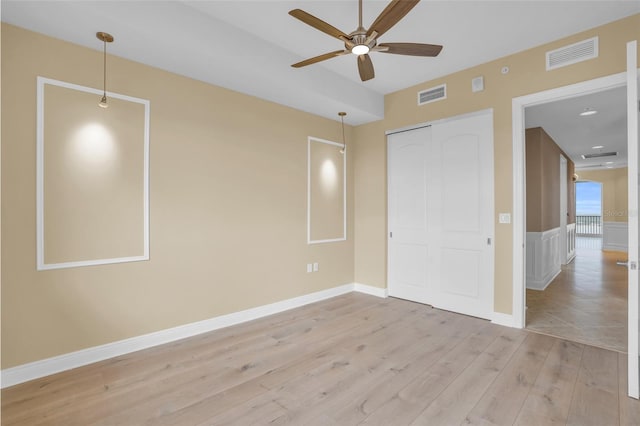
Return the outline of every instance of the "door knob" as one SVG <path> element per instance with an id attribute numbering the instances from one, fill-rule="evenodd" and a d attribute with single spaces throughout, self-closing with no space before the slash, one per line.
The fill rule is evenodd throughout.
<path id="1" fill-rule="evenodd" d="M 638 269 L 638 262 L 634 261 L 628 262 L 630 261 L 617 261 L 616 264 L 622 266 L 626 267 L 629 269 L 634 271 Z"/>

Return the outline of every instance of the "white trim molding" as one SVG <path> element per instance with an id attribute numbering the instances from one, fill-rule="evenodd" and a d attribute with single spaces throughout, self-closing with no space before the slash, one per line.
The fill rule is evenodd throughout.
<path id="1" fill-rule="evenodd" d="M 491 321 L 493 324 L 514 328 L 518 328 L 515 323 L 513 315 L 509 314 L 506 314 L 498 312 L 494 312 Z"/>
<path id="2" fill-rule="evenodd" d="M 560 240 L 561 236 L 560 227 L 542 232 L 527 232 L 526 237 L 526 288 L 536 290 L 544 290 L 561 271 L 560 254 Z"/>
<path id="3" fill-rule="evenodd" d="M 354 291 L 382 298 L 388 298 L 388 292 L 387 288 L 382 288 L 358 283 L 354 283 Z"/>
<path id="4" fill-rule="evenodd" d="M 0 388 L 4 388 L 60 372 L 83 366 L 118 356 L 160 345 L 268 316 L 355 291 L 378 297 L 386 297 L 386 289 L 362 284 L 351 283 L 301 296 L 209 319 L 192 323 L 85 349 L 1 370 Z"/>
<path id="5" fill-rule="evenodd" d="M 77 267 L 149 260 L 149 144 L 150 104 L 149 100 L 134 97 L 78 85 L 66 82 L 38 76 L 37 81 L 37 111 L 36 144 L 36 267 L 38 271 Z M 45 191 L 44 172 L 45 168 L 44 159 L 45 143 L 44 139 L 45 85 L 51 85 L 101 96 L 104 92 L 110 98 L 118 99 L 129 102 L 142 104 L 144 108 L 143 163 L 143 198 L 142 203 L 143 225 L 143 251 L 140 255 L 112 258 L 83 260 L 54 263 L 45 263 L 45 216 L 44 207 Z"/>
<path id="6" fill-rule="evenodd" d="M 569 264 L 575 258 L 576 254 L 575 246 L 576 240 L 576 223 L 572 223 L 567 225 L 566 230 L 567 228 L 566 235 L 566 246 L 567 250 L 566 259 L 566 264 Z"/>
<path id="7" fill-rule="evenodd" d="M 628 222 L 603 222 L 603 250 L 619 251 L 628 252 Z"/>
<path id="8" fill-rule="evenodd" d="M 314 137 L 309 136 L 308 141 L 307 164 L 308 162 L 307 179 L 307 242 L 309 245 L 314 244 L 328 243 L 333 242 L 346 241 L 347 237 L 347 153 L 346 146 L 343 144 Z M 323 143 L 344 149 L 343 155 L 343 233 L 342 237 L 330 239 L 312 240 L 311 233 L 311 211 L 312 207 L 311 188 L 311 142 Z"/>
<path id="9" fill-rule="evenodd" d="M 513 308 L 512 313 L 517 328 L 525 328 L 525 285 L 526 281 L 525 270 L 525 234 L 526 230 L 525 213 L 525 144 L 525 108 L 533 106 L 601 91 L 626 85 L 626 73 L 620 73 L 595 79 L 518 97 L 512 98 L 512 130 L 513 174 Z"/>

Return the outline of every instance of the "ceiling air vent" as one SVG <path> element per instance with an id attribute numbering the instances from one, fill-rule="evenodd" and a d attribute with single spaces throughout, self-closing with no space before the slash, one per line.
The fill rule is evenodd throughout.
<path id="1" fill-rule="evenodd" d="M 548 71 L 598 57 L 598 36 L 590 39 L 586 40 L 548 52 L 546 54 L 546 70 Z"/>
<path id="2" fill-rule="evenodd" d="M 582 158 L 586 160 L 587 159 L 599 158 L 604 157 L 617 156 L 619 152 L 604 152 L 604 153 L 584 154 L 581 155 Z"/>
<path id="3" fill-rule="evenodd" d="M 439 100 L 446 99 L 446 84 L 442 85 L 418 92 L 418 106 L 422 105 Z"/>

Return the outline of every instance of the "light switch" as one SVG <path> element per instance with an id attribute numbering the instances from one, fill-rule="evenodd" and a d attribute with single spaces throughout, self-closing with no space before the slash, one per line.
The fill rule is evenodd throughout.
<path id="1" fill-rule="evenodd" d="M 511 223 L 511 217 L 510 213 L 499 213 L 499 223 L 503 224 L 507 224 Z"/>
<path id="2" fill-rule="evenodd" d="M 319 270 L 319 265 L 317 262 L 313 264 L 313 271 L 316 272 Z"/>
<path id="3" fill-rule="evenodd" d="M 306 271 L 307 273 L 311 273 L 313 271 L 312 267 L 312 263 L 311 265 L 310 263 L 306 265 Z"/>

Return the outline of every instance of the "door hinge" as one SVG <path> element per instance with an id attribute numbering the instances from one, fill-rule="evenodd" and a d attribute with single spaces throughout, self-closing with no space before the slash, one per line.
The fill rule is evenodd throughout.
<path id="1" fill-rule="evenodd" d="M 487 245 L 491 245 L 492 241 L 490 237 L 488 238 L 487 239 Z"/>
<path id="2" fill-rule="evenodd" d="M 390 238 L 392 238 L 392 232 L 390 232 L 389 235 Z"/>

